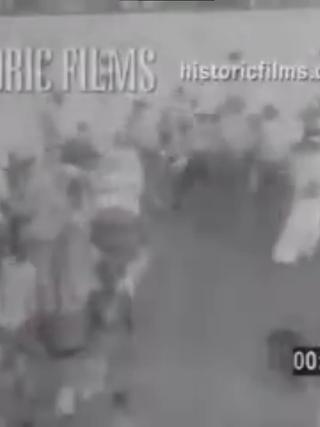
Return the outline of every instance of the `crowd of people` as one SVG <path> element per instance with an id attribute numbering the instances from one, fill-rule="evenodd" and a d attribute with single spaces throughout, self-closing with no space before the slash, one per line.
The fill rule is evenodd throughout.
<path id="1" fill-rule="evenodd" d="M 302 258 L 312 258 L 316 251 L 319 239 L 318 217 L 319 213 L 319 115 L 320 111 L 318 95 L 315 88 L 307 101 L 302 101 L 298 110 L 294 112 L 277 101 L 277 95 L 272 96 L 271 84 L 266 84 L 261 93 L 251 93 L 250 83 L 238 82 L 218 84 L 211 103 L 203 109 L 200 102 L 186 93 L 182 87 L 178 88 L 174 95 L 174 102 L 165 108 L 159 122 L 159 137 L 162 148 L 170 162 L 176 178 L 174 180 L 174 205 L 178 209 L 189 190 L 198 182 L 209 184 L 213 189 L 216 182 L 225 187 L 233 180 L 232 188 L 237 187 L 242 197 L 251 202 L 250 206 L 253 213 L 272 211 L 281 219 L 272 232 L 280 231 L 280 235 L 274 235 L 273 248 L 270 248 L 270 255 L 275 263 L 294 264 Z M 228 57 L 230 64 L 241 63 L 243 56 L 241 52 L 232 52 Z M 307 91 L 312 89 L 312 83 L 305 86 Z M 268 200 L 268 195 L 273 192 L 273 200 Z M 245 207 L 246 215 L 249 210 Z M 238 211 L 242 211 L 239 204 Z"/>
<path id="2" fill-rule="evenodd" d="M 29 362 L 48 353 L 54 357 L 70 355 L 74 357 L 88 346 L 97 331 L 109 332 L 110 328 L 123 328 L 129 336 L 134 330 L 132 306 L 136 288 L 150 264 L 152 249 L 148 243 L 146 216 L 163 210 L 177 214 L 183 211 L 185 200 L 199 182 L 213 192 L 219 187 L 237 199 L 247 201 L 236 206 L 234 213 L 241 221 L 251 215 L 247 227 L 252 227 L 252 214 L 276 209 L 280 206 L 269 206 L 268 190 L 276 192 L 282 185 L 285 189 L 277 203 L 284 207 L 279 236 L 275 235 L 270 254 L 274 262 L 290 264 L 315 254 L 319 240 L 320 176 L 320 111 L 316 96 L 314 104 L 301 107 L 301 116 L 289 120 L 271 100 L 253 106 L 246 98 L 247 86 L 240 82 L 222 86 L 223 96 L 217 96 L 212 104 L 204 108 L 197 96 L 190 95 L 187 88 L 180 86 L 175 87 L 162 109 L 154 105 L 152 98 L 134 100 L 124 124 L 101 144 L 95 141 L 94 118 L 87 121 L 75 110 L 72 119 L 65 105 L 70 95 L 55 93 L 47 99 L 39 121 L 41 129 L 41 147 L 34 153 L 8 152 L 6 164 L 1 171 L 1 208 L 0 331 L 0 369 L 1 383 L 23 402 L 34 402 L 35 387 L 30 386 Z M 78 390 L 64 380 L 57 391 L 56 406 L 57 414 L 72 415 L 78 393 L 85 399 L 98 390 Z M 108 371 L 104 353 L 96 365 L 101 367 L 97 389 L 101 390 L 101 380 Z M 121 388 L 113 390 L 116 401 L 125 401 L 125 393 Z M 233 52 L 228 56 L 231 62 L 242 61 L 242 52 Z M 22 422 L 32 422 L 32 415 L 27 411 Z"/>
<path id="3" fill-rule="evenodd" d="M 12 379 L 7 388 L 15 399 L 20 394 L 21 384 L 29 383 L 30 364 L 47 354 L 53 357 L 75 356 L 76 373 L 72 377 L 81 377 L 85 369 L 94 370 L 93 366 L 101 367 L 94 375 L 97 382 L 87 381 L 79 387 L 63 367 L 62 380 L 56 394 L 56 415 L 73 415 L 78 397 L 85 399 L 101 390 L 101 381 L 108 370 L 105 349 L 90 363 L 77 359 L 79 353 L 90 350 L 92 340 L 96 342 L 96 334 L 109 328 L 124 329 L 129 335 L 133 330 L 132 302 L 136 284 L 140 281 L 148 262 L 148 251 L 145 245 L 141 215 L 141 200 L 144 178 L 138 155 L 123 134 L 116 135 L 103 153 L 96 149 L 90 127 L 85 121 L 77 122 L 74 134 L 67 135 L 60 123 L 61 116 L 57 113 L 65 101 L 59 92 L 50 96 L 39 120 L 42 130 L 41 147 L 31 151 L 19 150 L 8 152 L 7 161 L 1 172 L 2 191 L 1 196 L 1 336 L 1 371 Z M 22 400 L 32 403 L 37 392 L 29 389 L 22 392 Z M 27 420 L 23 419 L 21 423 L 33 421 L 29 411 Z M 121 395 L 121 391 L 114 390 L 115 397 Z M 13 362 L 12 351 L 17 360 Z M 8 367 L 8 357 L 12 366 Z"/>

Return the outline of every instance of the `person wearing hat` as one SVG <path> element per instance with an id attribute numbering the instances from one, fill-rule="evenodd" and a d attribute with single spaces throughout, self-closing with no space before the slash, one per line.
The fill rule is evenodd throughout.
<path id="1" fill-rule="evenodd" d="M 310 109 L 303 118 L 305 127 L 303 136 L 292 148 L 290 159 L 290 175 L 293 188 L 293 199 L 290 210 L 283 228 L 273 248 L 273 259 L 275 263 L 293 264 L 302 258 L 312 258 L 317 248 L 320 237 L 319 217 L 320 213 L 320 141 L 319 134 L 316 123 L 314 113 Z"/>

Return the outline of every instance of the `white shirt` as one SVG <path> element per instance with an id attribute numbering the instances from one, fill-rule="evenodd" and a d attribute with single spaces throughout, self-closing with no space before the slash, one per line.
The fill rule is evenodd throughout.
<path id="1" fill-rule="evenodd" d="M 299 198 L 294 202 L 289 215 L 282 231 L 274 247 L 272 257 L 274 262 L 285 264 L 292 264 L 296 262 L 302 257 L 310 257 L 314 255 L 320 238 L 320 197 L 316 198 L 308 199 Z"/>
<path id="2" fill-rule="evenodd" d="M 101 171 L 100 179 L 96 178 L 97 182 L 98 198 L 97 204 L 99 208 L 119 207 L 130 211 L 136 214 L 140 214 L 140 198 L 142 194 L 144 186 L 144 175 L 139 157 L 135 150 L 128 148 L 116 148 L 108 153 L 106 163 Z"/>

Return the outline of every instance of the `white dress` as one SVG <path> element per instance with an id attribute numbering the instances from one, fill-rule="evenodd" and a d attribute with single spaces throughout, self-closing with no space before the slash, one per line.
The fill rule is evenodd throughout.
<path id="1" fill-rule="evenodd" d="M 272 257 L 274 262 L 285 264 L 293 264 L 303 257 L 312 257 L 316 251 L 320 237 L 320 197 L 315 198 L 297 198 L 294 202 L 290 213 L 286 221 L 283 229 L 273 249 Z"/>

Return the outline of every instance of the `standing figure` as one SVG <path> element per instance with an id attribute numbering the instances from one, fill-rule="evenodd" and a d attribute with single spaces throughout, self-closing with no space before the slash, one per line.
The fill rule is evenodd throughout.
<path id="1" fill-rule="evenodd" d="M 113 394 L 115 401 L 127 402 L 130 370 L 131 341 L 128 336 L 134 331 L 134 318 L 133 305 L 137 287 L 141 282 L 149 263 L 149 249 L 146 245 L 145 238 L 144 219 L 140 200 L 144 190 L 144 177 L 143 170 L 138 153 L 128 140 L 117 135 L 105 157 L 101 162 L 100 177 L 95 178 L 97 201 L 95 207 L 96 214 L 92 222 L 92 241 L 99 250 L 101 255 L 98 267 L 101 280 L 102 290 L 99 296 L 100 309 L 98 314 L 103 327 L 109 327 L 109 333 L 114 339 L 114 344 L 110 358 Z"/>
<path id="2" fill-rule="evenodd" d="M 158 129 L 163 158 L 166 159 L 172 180 L 172 208 L 179 209 L 189 189 L 189 178 L 185 179 L 185 172 L 190 159 L 194 144 L 194 108 L 193 104 L 189 99 L 183 87 L 179 85 L 173 92 L 168 105 L 160 118 Z M 187 173 L 188 177 L 191 174 Z"/>
<path id="3" fill-rule="evenodd" d="M 37 275 L 39 306 L 44 316 L 51 312 L 54 307 L 54 292 L 51 267 L 53 250 L 55 243 L 57 237 L 61 231 L 67 219 L 68 212 L 67 199 L 65 192 L 65 179 L 57 159 L 53 159 L 57 154 L 50 152 L 50 156 L 38 162 L 36 166 L 31 180 L 28 186 L 26 196 L 27 204 L 30 208 L 32 213 L 30 222 L 24 227 L 25 238 L 28 240 L 30 258 L 37 270 Z"/>
<path id="4" fill-rule="evenodd" d="M 228 209 L 233 211 L 244 212 L 242 204 L 246 200 L 247 188 L 247 172 L 252 150 L 252 141 L 247 120 L 247 105 L 244 97 L 237 95 L 228 95 L 220 107 L 220 118 L 221 140 L 220 160 L 217 165 L 222 184 L 227 190 L 223 198 L 227 205 L 237 207 L 236 209 L 229 207 Z M 241 214 L 241 220 L 239 224 L 242 223 L 242 219 L 243 215 Z M 238 222 L 238 217 L 234 224 Z"/>
<path id="5" fill-rule="evenodd" d="M 319 128 L 317 121 L 313 121 L 313 125 L 311 129 L 309 121 L 305 125 L 305 135 L 303 139 L 293 147 L 290 162 L 290 166 L 291 180 L 293 188 L 293 198 L 290 209 L 283 227 L 279 236 L 273 249 L 273 260 L 278 263 L 293 264 L 297 262 L 300 258 L 311 258 L 317 249 L 320 236 L 319 217 L 320 219 L 320 176 L 319 172 L 320 158 L 320 151 Z"/>
<path id="6" fill-rule="evenodd" d="M 95 260 L 92 250 L 90 231 L 90 223 L 91 213 L 90 208 L 86 202 L 87 180 L 80 170 L 78 176 L 71 177 L 67 184 L 68 213 L 65 221 L 53 243 L 50 266 L 53 294 L 53 305 L 50 318 L 48 336 L 52 350 L 61 353 L 74 351 L 85 346 L 89 331 L 89 321 L 87 307 L 92 293 L 98 290 L 99 284 L 95 272 Z"/>
<path id="7" fill-rule="evenodd" d="M 157 113 L 153 105 L 148 104 L 144 99 L 138 99 L 133 101 L 131 110 L 125 124 L 124 129 L 123 138 L 126 138 L 128 146 L 130 145 L 137 150 L 144 173 L 145 179 L 145 187 L 143 193 L 142 203 L 147 212 L 159 212 L 163 211 L 165 207 L 166 185 L 165 181 L 166 177 L 163 158 L 159 148 L 159 142 L 156 133 L 157 131 L 155 122 L 157 118 Z"/>
<path id="8" fill-rule="evenodd" d="M 187 147 L 185 157 L 176 160 L 173 166 L 176 166 L 176 175 L 174 199 L 174 207 L 178 209 L 182 204 L 186 197 L 197 184 L 206 187 L 211 183 L 211 177 L 212 159 L 219 150 L 220 141 L 219 128 L 219 115 L 211 113 L 207 111 L 195 111 L 195 116 L 194 121 L 187 120 L 180 123 L 180 132 L 182 145 L 184 140 Z"/>
<path id="9" fill-rule="evenodd" d="M 5 210 L 8 220 L 8 225 L 10 237 L 10 253 L 15 254 L 18 249 L 19 241 L 23 226 L 27 224 L 31 220 L 32 212 L 30 205 L 28 205 L 27 196 L 27 190 L 33 171 L 35 161 L 34 158 L 21 159 L 14 153 L 9 153 L 8 160 L 8 165 L 6 170 L 8 193 L 5 202 Z"/>
<path id="10" fill-rule="evenodd" d="M 99 271 L 108 271 L 105 286 L 110 289 L 110 280 L 112 280 L 116 299 L 120 296 L 129 303 L 126 307 L 130 310 L 131 302 L 135 292 L 135 288 L 139 281 L 139 277 L 136 278 L 135 268 L 130 268 L 131 263 L 139 257 L 140 253 L 144 253 L 143 242 L 141 199 L 144 189 L 144 175 L 139 156 L 134 148 L 124 139 L 117 137 L 113 146 L 102 163 L 101 172 L 101 177 L 96 179 L 97 187 L 97 197 L 96 216 L 93 221 L 92 233 L 93 241 L 102 253 L 101 264 L 106 266 Z M 126 322 L 130 328 L 132 319 L 129 315 Z"/>
<path id="11" fill-rule="evenodd" d="M 292 197 L 292 190 L 290 180 L 290 156 L 291 148 L 301 137 L 301 125 L 295 120 L 283 112 L 279 111 L 273 103 L 264 105 L 260 112 L 260 130 L 259 128 L 260 139 L 255 151 L 255 167 L 256 189 L 253 194 L 254 198 L 257 223 L 259 231 L 270 237 L 279 230 L 287 213 Z"/>
<path id="12" fill-rule="evenodd" d="M 11 394 L 11 404 L 15 410 L 6 414 L 5 418 L 13 419 L 21 425 L 33 425 L 36 416 L 34 402 L 36 395 L 36 382 L 30 362 L 37 362 L 39 356 L 43 356 L 43 351 L 37 339 L 37 322 L 36 273 L 34 267 L 27 258 L 27 247 L 20 235 L 19 243 L 13 256 L 7 256 L 2 247 L 1 260 L 0 291 L 0 372 L 2 392 L 5 390 Z M 6 411 L 10 408 L 1 408 Z"/>

